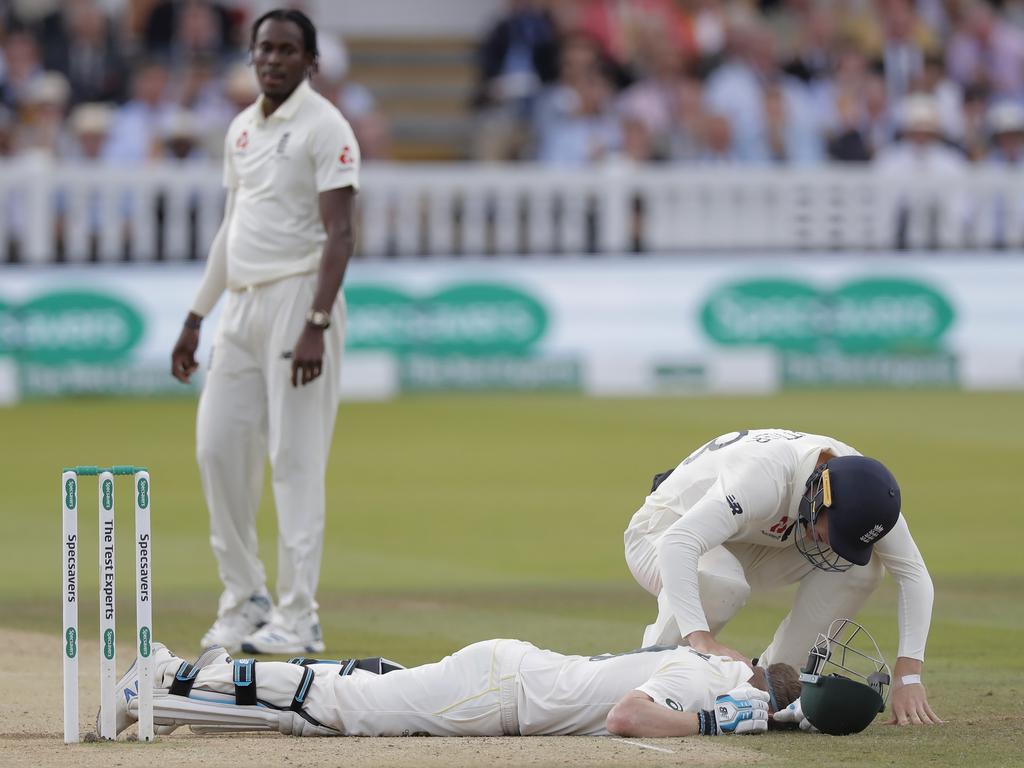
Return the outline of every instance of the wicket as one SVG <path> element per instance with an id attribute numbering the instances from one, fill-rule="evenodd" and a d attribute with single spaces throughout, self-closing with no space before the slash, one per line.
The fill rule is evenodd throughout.
<path id="1" fill-rule="evenodd" d="M 114 476 L 132 475 L 135 505 L 136 601 L 138 689 L 138 741 L 152 741 L 154 737 L 152 681 L 152 591 L 151 574 L 152 542 L 150 518 L 150 473 L 143 467 L 119 465 L 107 468 L 92 466 L 65 467 L 61 477 L 63 524 L 62 554 L 63 560 L 63 631 L 64 741 L 71 744 L 79 741 L 78 645 L 79 556 L 78 541 L 78 476 L 98 476 L 99 537 L 100 701 L 99 738 L 116 740 L 116 633 Z"/>

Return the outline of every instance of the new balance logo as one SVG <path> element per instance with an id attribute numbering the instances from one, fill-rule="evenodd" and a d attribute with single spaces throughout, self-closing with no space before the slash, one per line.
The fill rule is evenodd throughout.
<path id="1" fill-rule="evenodd" d="M 743 510 L 741 506 L 734 495 L 727 495 L 726 500 L 731 510 L 733 515 L 737 515 L 742 514 Z"/>
<path id="2" fill-rule="evenodd" d="M 138 690 L 139 682 L 140 681 L 136 680 L 133 688 L 130 686 L 125 688 L 123 692 L 125 697 L 126 703 L 130 701 L 134 697 L 138 697 Z"/>
<path id="3" fill-rule="evenodd" d="M 866 533 L 860 537 L 860 541 L 868 545 L 881 536 L 884 530 L 883 525 L 877 524 Z"/>

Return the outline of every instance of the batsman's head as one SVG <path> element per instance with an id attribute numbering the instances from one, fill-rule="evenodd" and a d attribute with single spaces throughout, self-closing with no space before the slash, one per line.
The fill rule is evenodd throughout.
<path id="1" fill-rule="evenodd" d="M 828 571 L 845 571 L 853 565 L 866 565 L 870 560 L 874 543 L 886 535 L 896 524 L 900 513 L 901 501 L 900 489 L 892 473 L 878 460 L 862 456 L 833 457 L 817 467 L 808 479 L 799 508 L 799 521 L 795 533 L 796 547 L 815 567 Z"/>

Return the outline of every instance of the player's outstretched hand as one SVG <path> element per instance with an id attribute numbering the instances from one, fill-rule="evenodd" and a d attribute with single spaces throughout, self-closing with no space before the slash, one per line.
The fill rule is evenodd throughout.
<path id="1" fill-rule="evenodd" d="M 897 685 L 894 689 L 892 695 L 892 717 L 886 724 L 903 726 L 907 725 L 939 724 L 943 722 L 932 710 L 928 704 L 926 690 L 923 684 L 918 683 L 907 685 Z"/>
<path id="2" fill-rule="evenodd" d="M 714 712 L 719 734 L 751 734 L 762 733 L 768 730 L 769 702 L 769 694 L 748 684 L 744 684 L 717 698 Z"/>
<path id="3" fill-rule="evenodd" d="M 775 713 L 771 718 L 776 722 L 781 724 L 798 726 L 801 731 L 817 733 L 818 731 L 803 714 L 799 697 L 785 708 Z"/>

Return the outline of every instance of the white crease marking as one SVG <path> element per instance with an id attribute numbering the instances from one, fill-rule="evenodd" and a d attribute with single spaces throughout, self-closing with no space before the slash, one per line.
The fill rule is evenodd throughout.
<path id="1" fill-rule="evenodd" d="M 674 750 L 625 739 L 617 738 L 612 738 L 609 740 L 613 741 L 664 753 L 675 754 Z"/>

